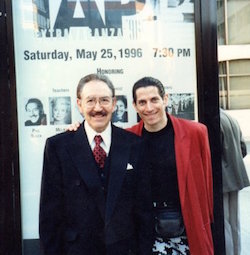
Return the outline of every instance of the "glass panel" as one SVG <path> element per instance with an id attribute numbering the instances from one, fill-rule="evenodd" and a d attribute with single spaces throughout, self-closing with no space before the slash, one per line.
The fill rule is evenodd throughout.
<path id="1" fill-rule="evenodd" d="M 165 86 L 169 94 L 181 102 L 190 102 L 188 111 L 183 105 L 178 115 L 186 118 L 197 119 L 197 93 L 194 12 L 194 1 L 164 0 L 142 0 L 138 1 L 104 0 L 93 1 L 65 0 L 12 0 L 13 12 L 17 100 L 19 143 L 21 201 L 23 255 L 39 255 L 39 236 L 38 225 L 40 190 L 43 161 L 43 154 L 45 142 L 48 137 L 64 132 L 70 122 L 82 121 L 83 119 L 77 109 L 76 98 L 76 87 L 81 77 L 91 73 L 105 74 L 109 76 L 114 84 L 117 96 L 124 97 L 128 105 L 126 111 L 127 117 L 122 121 L 118 121 L 116 125 L 125 128 L 131 126 L 137 122 L 137 116 L 132 106 L 132 87 L 135 81 L 145 76 L 153 76 L 158 78 Z M 62 113 L 61 122 L 56 121 L 59 106 Z M 63 218 L 62 213 L 59 209 L 58 214 Z M 63 102 L 56 107 L 57 102 Z"/>
<path id="2" fill-rule="evenodd" d="M 220 100 L 220 106 L 225 109 L 241 109 L 250 108 L 250 99 L 249 101 L 250 93 L 250 60 L 236 60 L 229 62 L 229 85 L 227 82 L 227 75 L 226 62 L 221 62 L 219 65 L 219 78 Z"/>
<path id="3" fill-rule="evenodd" d="M 222 107 L 224 109 L 228 109 L 228 87 L 226 75 L 226 62 L 222 62 L 220 63 L 219 64 L 219 82 L 220 98 L 220 107 Z"/>
<path id="4" fill-rule="evenodd" d="M 218 44 L 220 45 L 224 45 L 225 43 L 225 36 L 226 38 L 225 31 L 225 13 L 224 8 L 225 10 L 224 1 L 225 0 L 217 0 L 217 34 Z"/>
<path id="5" fill-rule="evenodd" d="M 222 74 L 226 74 L 226 62 L 220 62 L 219 65 L 219 74 L 221 77 Z"/>
<path id="6" fill-rule="evenodd" d="M 243 76 L 241 77 L 230 77 L 230 90 L 233 91 L 249 91 L 250 94 L 250 76 Z"/>
<path id="7" fill-rule="evenodd" d="M 222 107 L 224 109 L 228 109 L 228 99 L 227 84 L 226 77 L 220 77 L 219 79 L 220 95 L 220 107 Z"/>
<path id="8" fill-rule="evenodd" d="M 230 75 L 235 74 L 249 74 L 250 76 L 250 60 L 248 59 L 244 60 L 238 60 L 230 61 L 229 69 L 229 73 Z"/>
<path id="9" fill-rule="evenodd" d="M 240 95 L 239 94 L 235 95 L 233 94 L 235 93 L 231 93 L 230 100 L 230 108 L 231 110 L 238 109 L 249 109 L 250 107 L 250 90 L 246 96 L 246 94 Z"/>
<path id="10" fill-rule="evenodd" d="M 248 0 L 228 0 L 227 10 L 228 30 L 228 44 L 249 44 L 250 42 L 250 35 L 249 31 L 250 27 L 250 1 Z"/>
<path id="11" fill-rule="evenodd" d="M 235 77 L 230 77 L 230 109 L 245 109 L 250 108 L 250 74 L 249 76 Z"/>

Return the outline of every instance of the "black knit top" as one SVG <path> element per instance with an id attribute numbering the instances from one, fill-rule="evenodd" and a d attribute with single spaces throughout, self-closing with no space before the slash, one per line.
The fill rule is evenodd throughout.
<path id="1" fill-rule="evenodd" d="M 174 144 L 174 132 L 172 124 L 168 118 L 168 124 L 161 130 L 157 132 L 149 132 L 143 127 L 142 135 L 146 142 L 146 150 L 148 154 L 146 154 L 146 158 L 149 162 L 151 170 L 152 186 L 152 197 L 154 202 L 158 202 L 160 203 L 165 202 L 169 205 L 171 205 L 176 208 L 180 208 L 180 204 L 178 188 L 177 175 L 175 155 Z"/>

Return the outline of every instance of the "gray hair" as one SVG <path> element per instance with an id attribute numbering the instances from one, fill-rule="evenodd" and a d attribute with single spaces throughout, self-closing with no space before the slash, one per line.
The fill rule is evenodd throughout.
<path id="1" fill-rule="evenodd" d="M 112 93 L 112 97 L 116 96 L 115 95 L 115 91 L 114 86 L 110 79 L 107 76 L 98 74 L 90 74 L 80 79 L 80 80 L 77 87 L 77 98 L 80 99 L 81 99 L 81 94 L 82 90 L 86 83 L 90 82 L 91 81 L 97 80 L 98 81 L 102 81 L 107 84 Z"/>

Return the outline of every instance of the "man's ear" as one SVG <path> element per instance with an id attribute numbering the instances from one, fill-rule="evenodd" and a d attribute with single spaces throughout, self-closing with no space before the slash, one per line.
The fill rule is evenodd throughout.
<path id="1" fill-rule="evenodd" d="M 78 109 L 82 115 L 82 109 L 81 108 L 82 104 L 82 100 L 78 98 L 77 99 L 77 103 Z"/>
<path id="2" fill-rule="evenodd" d="M 163 98 L 164 104 L 166 107 L 168 104 L 168 94 L 166 93 Z"/>
<path id="3" fill-rule="evenodd" d="M 137 113 L 138 111 L 137 110 L 137 106 L 135 102 L 133 102 L 133 106 L 136 111 Z"/>

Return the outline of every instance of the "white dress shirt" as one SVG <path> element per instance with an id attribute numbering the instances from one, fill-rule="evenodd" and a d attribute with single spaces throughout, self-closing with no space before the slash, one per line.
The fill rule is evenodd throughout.
<path id="1" fill-rule="evenodd" d="M 102 148 L 103 148 L 107 155 L 108 156 L 110 150 L 111 142 L 111 125 L 110 121 L 107 127 L 103 132 L 99 133 L 92 129 L 86 120 L 85 122 L 84 120 L 84 127 L 87 135 L 88 141 L 93 152 L 94 146 L 95 148 L 95 143 L 94 138 L 96 135 L 100 135 L 101 136 L 103 141 L 102 140 L 101 144 L 100 144 Z"/>

